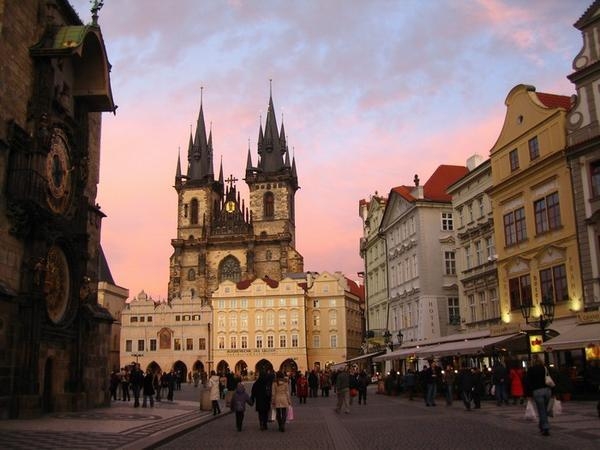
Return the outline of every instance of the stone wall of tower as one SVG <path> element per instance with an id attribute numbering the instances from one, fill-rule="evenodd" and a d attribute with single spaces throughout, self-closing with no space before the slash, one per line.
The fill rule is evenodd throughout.
<path id="1" fill-rule="evenodd" d="M 260 236 L 264 233 L 267 235 L 276 235 L 282 233 L 291 233 L 291 245 L 295 246 L 295 225 L 291 222 L 290 197 L 294 196 L 287 181 L 277 181 L 275 182 L 262 182 L 253 184 L 249 186 L 250 192 L 250 208 L 252 212 L 255 235 Z M 272 219 L 264 220 L 264 195 L 268 192 L 272 192 L 274 196 L 274 215 Z"/>

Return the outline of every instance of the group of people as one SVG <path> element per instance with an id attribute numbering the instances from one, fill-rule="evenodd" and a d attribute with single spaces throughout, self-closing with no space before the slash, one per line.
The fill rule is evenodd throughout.
<path id="1" fill-rule="evenodd" d="M 358 404 L 366 404 L 367 396 L 367 386 L 370 382 L 370 378 L 365 371 L 344 368 L 338 371 L 327 371 L 293 372 L 288 376 L 283 372 L 261 371 L 248 393 L 241 378 L 228 372 L 220 376 L 215 371 L 211 371 L 207 384 L 210 390 L 210 398 L 213 415 L 222 414 L 220 400 L 225 399 L 225 405 L 231 409 L 235 414 L 236 429 L 241 432 L 247 405 L 254 406 L 258 415 L 260 430 L 267 430 L 269 421 L 276 421 L 279 432 L 284 432 L 286 424 L 290 416 L 293 395 L 298 398 L 298 404 L 305 404 L 308 397 L 317 397 L 318 389 L 321 389 L 321 397 L 329 397 L 329 389 L 333 389 L 337 397 L 335 412 L 340 413 L 349 413 L 354 397 L 358 397 Z M 316 389 L 308 380 L 315 377 L 319 380 Z"/>
<path id="2" fill-rule="evenodd" d="M 155 400 L 160 402 L 165 392 L 167 401 L 173 401 L 174 396 L 174 392 L 177 388 L 177 380 L 180 378 L 173 369 L 169 372 L 158 370 L 153 371 L 149 367 L 144 374 L 138 363 L 132 363 L 131 365 L 123 367 L 120 371 L 115 370 L 111 373 L 109 387 L 112 401 L 130 401 L 133 393 L 134 408 L 140 407 L 140 398 L 142 398 L 141 407 L 153 407 Z"/>

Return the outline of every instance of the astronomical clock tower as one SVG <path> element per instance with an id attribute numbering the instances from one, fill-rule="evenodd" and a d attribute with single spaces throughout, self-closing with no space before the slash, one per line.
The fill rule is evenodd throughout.
<path id="1" fill-rule="evenodd" d="M 169 300 L 188 296 L 207 305 L 212 291 L 224 280 L 237 281 L 268 277 L 279 281 L 289 274 L 303 271 L 303 257 L 295 250 L 295 193 L 299 189 L 295 161 L 290 158 L 283 125 L 278 129 L 271 94 L 264 130 L 261 123 L 259 128 L 257 165 L 253 165 L 251 152 L 248 148 L 245 179 L 249 192 L 249 204 L 242 198 L 237 186 L 238 179 L 231 175 L 224 179 L 222 164 L 216 177 L 213 168 L 213 143 L 212 132 L 206 133 L 203 107 L 201 103 L 194 136 L 190 134 L 184 175 L 180 158 L 177 162 L 175 185 L 178 197 L 177 238 L 172 239 L 173 253 L 170 259 Z"/>
<path id="2" fill-rule="evenodd" d="M 25 2 L 5 2 L 0 22 L 3 37 L 0 46 L 0 59 L 5 60 L 0 76 L 0 178 L 2 185 L 0 200 L 0 385 L 0 418 L 29 417 L 43 412 L 72 410 L 104 405 L 109 401 L 105 387 L 108 377 L 108 355 L 112 317 L 98 302 L 96 292 L 100 250 L 100 225 L 104 215 L 96 202 L 100 155 L 101 113 L 115 111 L 110 85 L 110 68 L 101 31 L 96 18 L 102 2 L 94 2 L 92 9 L 92 22 L 84 25 L 67 0 L 56 0 L 51 2 L 30 0 Z"/>

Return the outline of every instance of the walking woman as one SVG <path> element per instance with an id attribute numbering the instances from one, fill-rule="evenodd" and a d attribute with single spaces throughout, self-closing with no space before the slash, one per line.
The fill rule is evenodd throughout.
<path id="1" fill-rule="evenodd" d="M 280 432 L 285 432 L 285 425 L 287 417 L 287 409 L 291 404 L 291 399 L 288 387 L 288 380 L 281 371 L 278 371 L 272 386 L 272 407 L 276 407 L 276 419 L 278 423 Z"/>
<path id="2" fill-rule="evenodd" d="M 211 375 L 209 379 L 208 384 L 210 391 L 209 393 L 212 407 L 213 415 L 221 414 L 220 404 L 219 406 L 220 392 L 219 393 L 220 382 L 219 377 L 213 369 L 210 374 Z"/>
<path id="3" fill-rule="evenodd" d="M 255 405 L 258 416 L 261 431 L 266 430 L 268 422 L 270 407 L 271 409 L 272 382 L 264 371 L 260 371 L 258 379 L 254 383 L 251 390 L 251 398 Z"/>
<path id="4" fill-rule="evenodd" d="M 551 389 L 546 384 L 546 379 L 547 369 L 542 359 L 541 359 L 535 355 L 533 360 L 533 364 L 527 371 L 525 380 L 527 396 L 532 397 L 537 409 L 539 421 L 538 425 L 542 435 L 547 436 L 549 435 L 549 424 L 547 410 L 551 395 Z"/>

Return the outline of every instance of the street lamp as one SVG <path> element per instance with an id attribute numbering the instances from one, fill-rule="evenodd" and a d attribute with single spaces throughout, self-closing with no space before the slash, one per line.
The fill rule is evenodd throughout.
<path id="1" fill-rule="evenodd" d="M 384 339 L 384 342 L 387 344 L 392 352 L 394 348 L 394 344 L 392 340 L 392 335 L 389 330 L 386 330 L 383 335 Z M 398 334 L 396 335 L 397 341 L 397 346 L 401 346 L 403 341 L 403 337 L 404 337 L 401 331 L 398 331 Z"/>
<path id="2" fill-rule="evenodd" d="M 528 325 L 531 325 L 541 330 L 542 338 L 543 343 L 546 339 L 546 328 L 553 322 L 555 311 L 555 305 L 551 298 L 552 297 L 545 296 L 540 304 L 541 310 L 539 317 L 535 318 L 531 318 L 531 311 L 532 305 L 530 302 L 522 303 L 520 308 L 523 317 Z"/>
<path id="3" fill-rule="evenodd" d="M 138 362 L 138 358 L 143 356 L 145 354 L 137 352 L 139 353 L 132 353 L 131 356 L 136 358 L 136 365 Z"/>
<path id="4" fill-rule="evenodd" d="M 386 329 L 383 335 L 385 344 L 393 351 L 393 345 L 391 342 L 391 336 L 392 336 L 389 330 Z"/>

